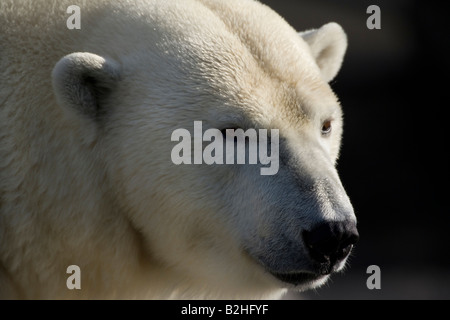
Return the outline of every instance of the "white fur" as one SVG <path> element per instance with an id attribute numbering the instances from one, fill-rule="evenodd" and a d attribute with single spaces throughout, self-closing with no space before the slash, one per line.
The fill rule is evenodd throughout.
<path id="1" fill-rule="evenodd" d="M 270 9 L 252 0 L 141 0 L 137 1 L 79 0 L 50 1 L 1 0 L 0 5 L 0 274 L 0 298 L 277 298 L 289 287 L 271 276 L 254 256 L 261 254 L 272 264 L 291 259 L 282 239 L 289 238 L 323 218 L 338 219 L 351 206 L 334 168 L 339 149 L 342 126 L 340 107 L 327 82 L 337 73 L 345 50 L 345 35 L 337 25 L 327 25 L 313 37 L 305 36 L 314 43 L 311 48 L 286 22 Z M 211 127 L 240 125 L 279 129 L 286 142 L 288 164 L 272 179 L 261 177 L 257 167 L 174 166 L 170 160 L 170 134 L 177 128 L 191 129 L 194 120 L 202 120 Z M 82 290 L 68 290 L 66 268 L 74 264 L 80 266 L 82 273 Z M 67 30 L 68 5 L 80 5 L 82 15 L 81 30 Z M 326 139 L 320 136 L 321 122 L 326 118 L 333 119 L 333 134 Z M 298 187 L 296 178 L 311 182 L 305 195 Z M 323 279 L 297 289 L 306 289 L 324 283 Z M 326 54 L 314 58 L 327 47 Z"/>

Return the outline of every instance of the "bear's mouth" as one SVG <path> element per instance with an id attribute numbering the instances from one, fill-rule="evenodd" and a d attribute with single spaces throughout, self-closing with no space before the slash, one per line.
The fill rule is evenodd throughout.
<path id="1" fill-rule="evenodd" d="M 321 278 L 326 277 L 323 275 L 306 272 L 284 273 L 279 273 L 271 272 L 271 274 L 279 280 L 283 282 L 291 284 L 295 286 L 302 285 L 313 282 L 320 279 Z"/>

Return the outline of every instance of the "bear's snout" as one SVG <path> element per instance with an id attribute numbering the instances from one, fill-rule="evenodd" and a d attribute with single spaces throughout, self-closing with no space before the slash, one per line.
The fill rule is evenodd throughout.
<path id="1" fill-rule="evenodd" d="M 357 230 L 356 223 L 352 220 L 341 221 L 323 222 L 315 226 L 310 230 L 305 230 L 303 233 L 303 240 L 311 258 L 318 264 L 319 272 L 321 274 L 329 274 L 334 271 L 334 267 L 348 256 L 354 244 L 356 244 L 359 239 L 359 235 Z"/>

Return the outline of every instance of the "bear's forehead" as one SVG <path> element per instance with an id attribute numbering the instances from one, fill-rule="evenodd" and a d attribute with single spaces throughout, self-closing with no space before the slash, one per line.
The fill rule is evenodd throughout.
<path id="1" fill-rule="evenodd" d="M 220 39 L 228 34 L 240 44 L 234 43 L 233 47 L 238 51 L 247 51 L 265 73 L 284 82 L 294 85 L 303 74 L 310 78 L 319 77 L 319 71 L 310 54 L 309 47 L 298 34 L 284 19 L 271 9 L 255 1 L 229 0 L 225 1 L 209 0 L 199 0 L 203 5 L 212 12 L 215 17 L 222 23 L 224 28 L 217 27 L 217 38 Z M 245 59 L 246 63 L 252 59 Z"/>
<path id="2" fill-rule="evenodd" d="M 214 29 L 207 32 L 209 40 L 205 47 L 204 41 L 198 51 L 202 58 L 202 67 L 207 75 L 213 78 L 212 83 L 220 90 L 231 90 L 230 97 L 237 99 L 236 105 L 243 104 L 248 112 L 254 111 L 255 115 L 272 117 L 282 121 L 307 118 L 311 113 L 335 107 L 337 103 L 334 95 L 327 84 L 320 78 L 320 72 L 311 55 L 308 46 L 301 38 L 295 30 L 290 26 L 275 12 L 257 2 L 234 0 L 225 1 L 201 0 L 206 9 L 211 11 L 211 18 L 216 25 Z"/>
<path id="3" fill-rule="evenodd" d="M 253 119 L 260 117 L 260 121 L 278 119 L 283 122 L 308 118 L 309 114 L 337 105 L 336 98 L 328 86 L 321 78 L 319 69 L 311 56 L 309 47 L 292 27 L 287 24 L 278 14 L 256 1 L 238 0 L 217 1 L 213 0 L 191 0 L 177 1 L 155 0 L 152 6 L 141 7 L 135 12 L 136 18 L 131 20 L 127 17 L 117 16 L 110 29 L 129 47 L 144 46 L 140 52 L 145 52 L 144 56 L 144 65 L 137 66 L 143 72 L 149 74 L 161 83 L 170 83 L 174 90 L 186 95 L 197 95 L 199 100 L 188 98 L 193 101 L 199 101 L 205 93 L 214 95 L 236 108 L 245 109 L 245 113 L 253 113 Z M 127 29 L 140 32 L 124 33 L 121 20 L 125 23 L 136 23 L 136 27 Z M 116 2 L 108 2 L 108 6 L 118 6 Z M 180 77 L 174 80 L 174 74 Z"/>
<path id="4" fill-rule="evenodd" d="M 253 113 L 254 117 L 262 117 L 261 121 L 271 118 L 302 119 L 308 116 L 310 106 L 315 105 L 317 95 L 330 101 L 318 104 L 335 104 L 334 95 L 325 83 L 321 80 L 319 70 L 312 58 L 308 47 L 295 30 L 290 27 L 280 16 L 268 8 L 254 1 L 230 0 L 226 1 L 202 0 L 193 2 L 189 1 L 180 3 L 175 7 L 168 6 L 163 20 L 158 20 L 159 28 L 170 31 L 165 33 L 165 42 L 161 43 L 161 50 L 170 54 L 183 68 L 188 70 L 188 77 L 203 86 L 207 82 L 206 88 L 223 97 L 231 106 L 244 108 L 246 113 Z M 171 16 L 176 16 L 178 23 L 174 25 L 166 19 Z"/>

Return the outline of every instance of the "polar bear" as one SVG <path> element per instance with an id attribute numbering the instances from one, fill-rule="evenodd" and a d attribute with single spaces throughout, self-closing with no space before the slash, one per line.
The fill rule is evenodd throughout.
<path id="1" fill-rule="evenodd" d="M 340 69 L 347 44 L 346 35 L 338 24 L 332 23 L 299 34 L 274 11 L 254 0 L 91 0 L 51 0 L 38 3 L 24 0 L 2 0 L 0 4 L 0 287 L 0 298 L 47 299 L 115 299 L 279 298 L 288 290 L 305 290 L 323 285 L 332 273 L 341 271 L 358 237 L 354 212 L 335 168 L 342 132 L 342 112 L 338 100 L 328 84 Z M 273 175 L 262 176 L 257 165 L 176 165 L 171 160 L 171 134 L 178 128 L 192 129 L 194 121 L 202 121 L 204 128 L 279 129 L 279 171 Z M 67 8 L 72 5 L 80 6 L 81 29 L 67 29 Z M 79 266 L 79 287 L 68 287 L 68 266 Z"/>

